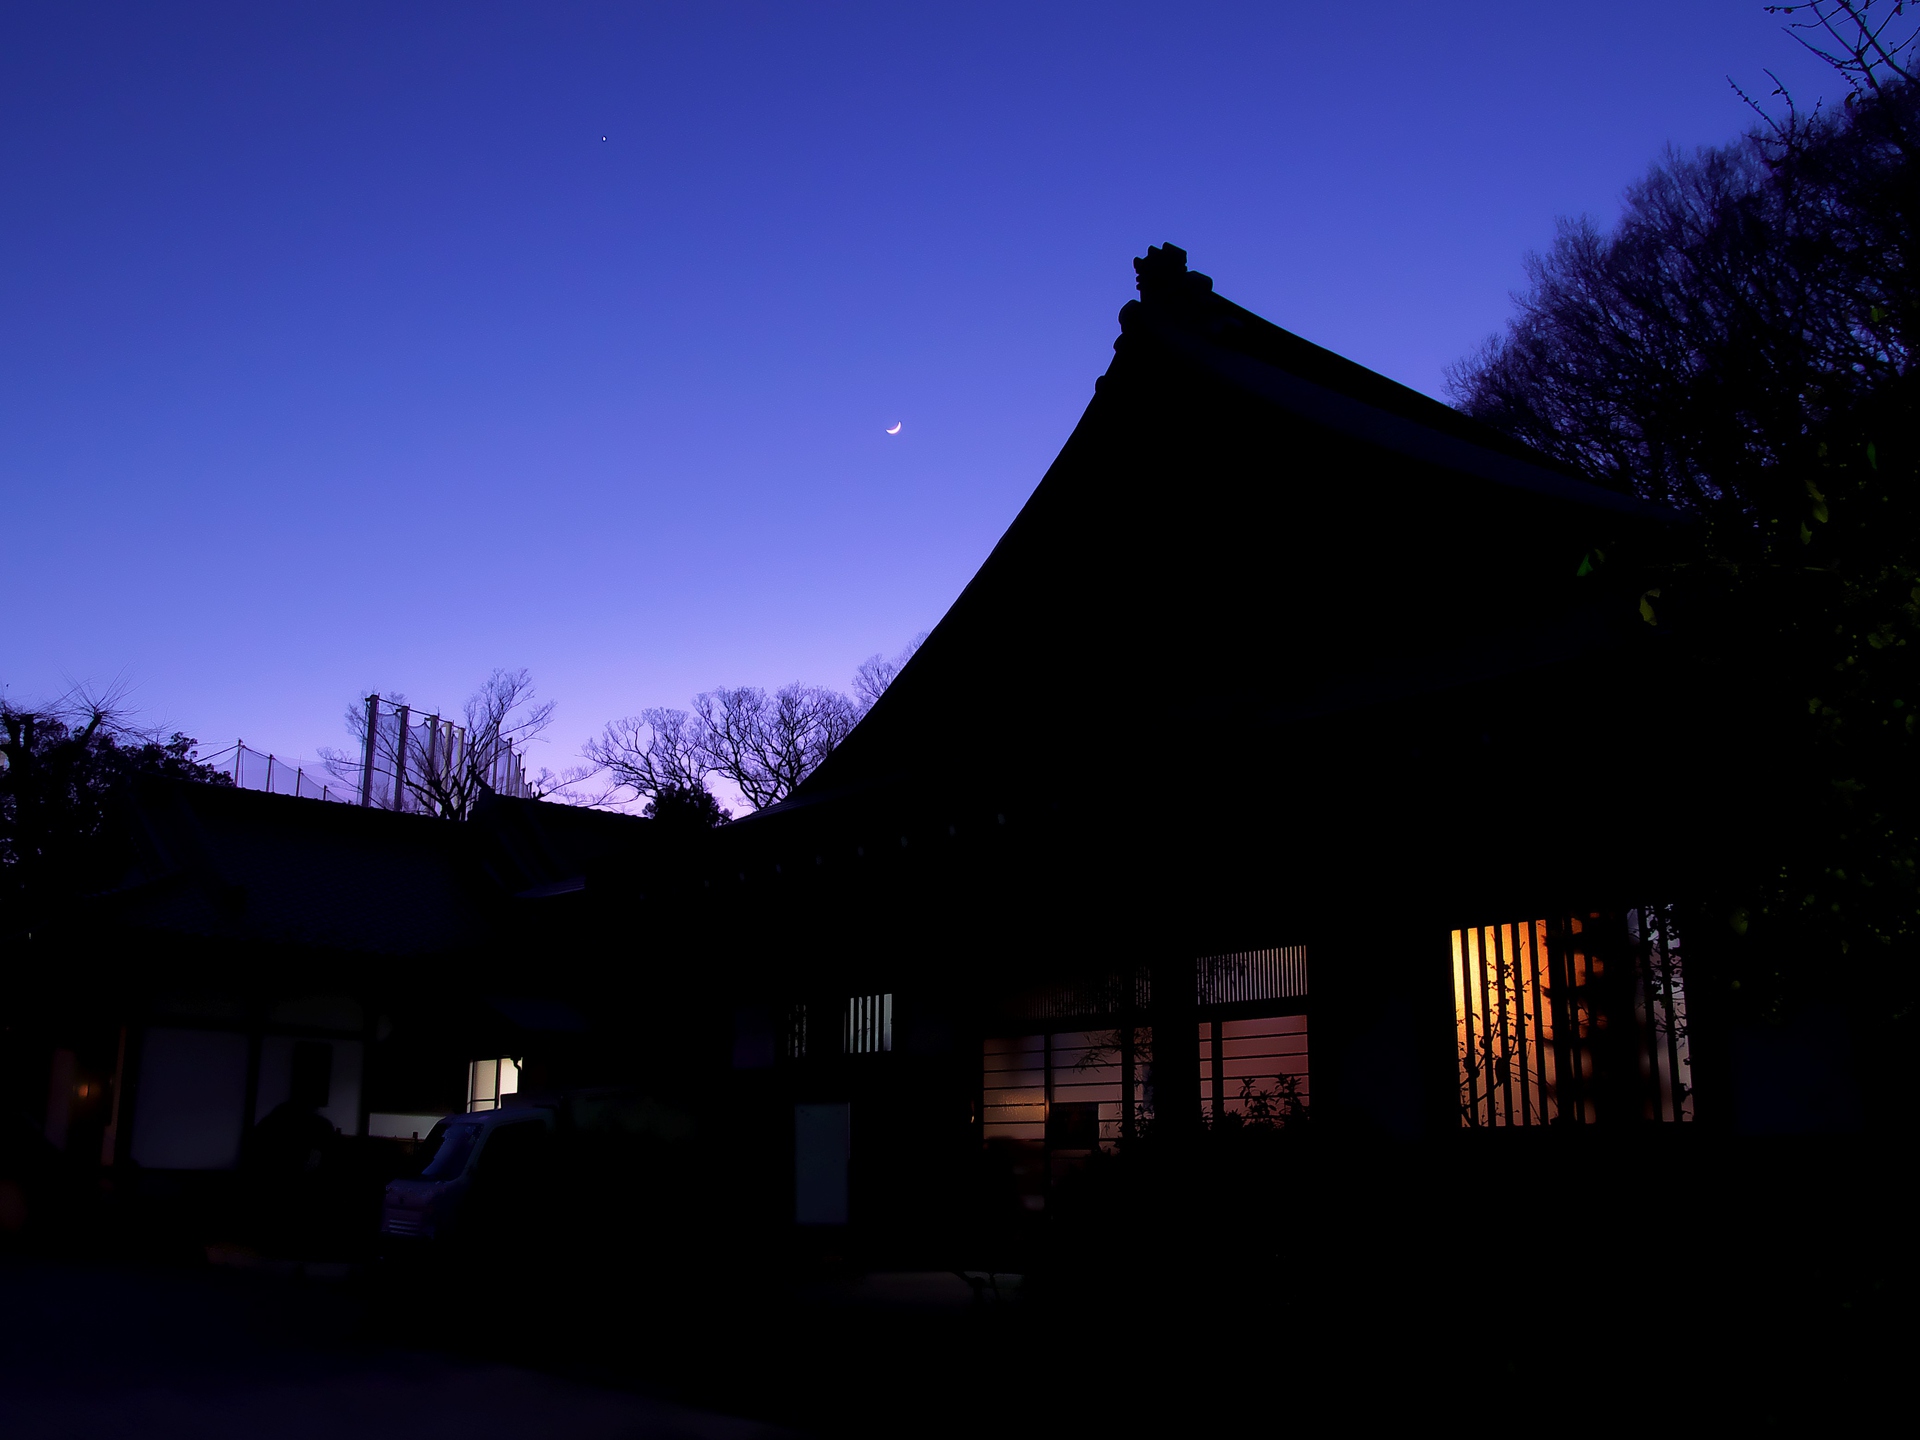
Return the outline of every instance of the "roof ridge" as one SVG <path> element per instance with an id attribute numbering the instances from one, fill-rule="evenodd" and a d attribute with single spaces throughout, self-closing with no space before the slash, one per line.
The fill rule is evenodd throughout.
<path id="1" fill-rule="evenodd" d="M 1131 331 L 1147 330 L 1224 379 L 1334 430 L 1424 461 L 1511 487 L 1650 519 L 1678 520 L 1680 513 L 1627 492 L 1599 484 L 1525 443 L 1447 404 L 1298 335 L 1214 292 L 1212 278 L 1187 268 L 1187 252 L 1169 242 L 1134 260 L 1141 297 L 1121 307 L 1119 350 Z M 1258 365 L 1275 373 L 1265 378 L 1247 366 Z"/>

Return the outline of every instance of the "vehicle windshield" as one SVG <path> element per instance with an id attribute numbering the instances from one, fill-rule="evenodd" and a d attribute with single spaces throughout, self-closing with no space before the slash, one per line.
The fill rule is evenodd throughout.
<path id="1" fill-rule="evenodd" d="M 428 1137 L 424 1145 L 428 1159 L 420 1174 L 421 1179 L 438 1180 L 455 1178 L 462 1173 L 480 1138 L 483 1126 L 473 1123 L 440 1123 Z"/>

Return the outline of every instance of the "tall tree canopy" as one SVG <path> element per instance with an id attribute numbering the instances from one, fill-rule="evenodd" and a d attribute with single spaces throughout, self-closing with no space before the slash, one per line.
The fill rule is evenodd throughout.
<path id="1" fill-rule="evenodd" d="M 1912 37 L 1899 44 L 1869 5 L 1798 7 L 1846 43 L 1829 55 L 1853 91 L 1838 110 L 1773 118 L 1739 143 L 1663 159 L 1630 191 L 1616 227 L 1566 222 L 1548 253 L 1534 257 L 1510 327 L 1451 375 L 1455 402 L 1595 480 L 1693 512 L 1702 522 L 1670 553 L 1651 558 L 1662 580 L 1641 599 L 1643 618 L 1673 628 L 1727 705 L 1721 712 L 1754 794 L 1752 847 L 1728 858 L 1706 899 L 1735 935 L 1736 975 L 1775 1004 L 1834 977 L 1820 968 L 1839 960 L 1885 1015 L 1900 1014 L 1916 999 L 1913 961 L 1920 956 L 1920 749 L 1920 446 L 1920 386 L 1911 351 L 1920 298 L 1914 255 L 1920 208 L 1920 87 L 1902 66 Z"/>
<path id="2" fill-rule="evenodd" d="M 117 843 L 116 806 L 135 777 L 148 773 L 230 785 L 230 777 L 196 762 L 196 740 L 178 733 L 166 738 L 132 729 L 109 701 L 80 699 L 77 703 L 32 708 L 0 701 L 0 943 L 19 943 L 70 920 L 81 897 L 117 882 L 116 866 L 125 858 Z"/>

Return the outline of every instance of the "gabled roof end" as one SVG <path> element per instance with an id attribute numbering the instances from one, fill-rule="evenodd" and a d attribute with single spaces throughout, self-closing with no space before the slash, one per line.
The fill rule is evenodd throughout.
<path id="1" fill-rule="evenodd" d="M 1191 300 L 1211 295 L 1213 286 L 1212 277 L 1187 269 L 1187 251 L 1169 242 L 1160 246 L 1149 246 L 1146 256 L 1133 259 L 1138 289 L 1143 300 L 1151 302 L 1164 299 Z"/>

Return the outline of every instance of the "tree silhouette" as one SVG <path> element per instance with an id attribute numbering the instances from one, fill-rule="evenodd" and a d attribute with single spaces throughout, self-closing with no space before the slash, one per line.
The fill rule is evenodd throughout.
<path id="1" fill-rule="evenodd" d="M 858 666 L 854 679 L 855 700 L 828 688 L 793 683 L 771 693 L 756 687 L 721 687 L 694 697 L 692 711 L 654 707 L 611 723 L 582 749 L 591 769 L 576 784 L 595 774 L 604 777 L 601 790 L 588 803 L 609 805 L 647 799 L 647 814 L 686 816 L 691 806 L 716 824 L 732 817 L 715 802 L 703 807 L 698 798 L 714 775 L 728 781 L 754 810 L 780 803 L 839 745 L 884 692 L 926 638 L 923 633 L 892 660 L 876 654 Z"/>
<path id="2" fill-rule="evenodd" d="M 1550 251 L 1529 261 L 1529 285 L 1508 328 L 1451 375 L 1460 407 L 1528 441 L 1598 482 L 1692 511 L 1702 522 L 1664 554 L 1629 557 L 1660 577 L 1639 596 L 1639 617 L 1656 627 L 1671 623 L 1718 700 L 1711 735 L 1677 736 L 1743 776 L 1733 792 L 1754 823 L 1707 889 L 1714 925 L 1746 937 L 1744 981 L 1778 1001 L 1799 984 L 1833 985 L 1837 963 L 1890 1014 L 1913 996 L 1911 959 L 1920 941 L 1920 739 L 1920 384 L 1911 349 L 1920 296 L 1913 246 L 1920 217 L 1920 89 L 1904 66 L 1914 35 L 1889 28 L 1903 14 L 1857 3 L 1794 7 L 1799 24 L 1846 43 L 1820 50 L 1850 81 L 1846 105 L 1805 113 L 1780 89 L 1786 109 L 1736 143 L 1662 160 L 1630 191 L 1619 225 L 1605 233 L 1587 221 L 1564 223 Z M 1595 551 L 1581 573 L 1609 563 Z"/>
<path id="3" fill-rule="evenodd" d="M 0 698 L 0 898 L 0 936 L 17 943 L 73 917 L 82 896 L 117 882 L 119 828 L 114 823 L 114 809 L 136 777 L 153 774 L 229 786 L 230 777 L 196 761 L 197 741 L 178 732 L 165 736 L 136 728 L 114 697 L 77 693 L 51 705 L 25 708 Z"/>

